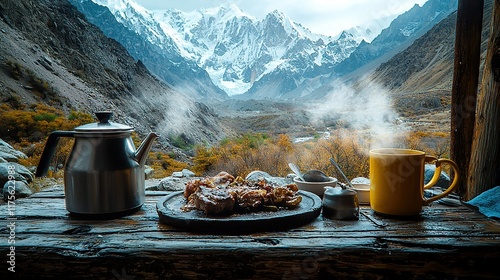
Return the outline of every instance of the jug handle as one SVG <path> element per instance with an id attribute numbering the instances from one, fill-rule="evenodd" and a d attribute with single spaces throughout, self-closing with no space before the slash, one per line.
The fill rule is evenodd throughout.
<path id="1" fill-rule="evenodd" d="M 40 159 L 38 167 L 37 167 L 35 177 L 41 177 L 47 174 L 49 167 L 55 153 L 56 148 L 60 137 L 74 137 L 75 133 L 74 131 L 53 131 L 49 136 Z"/>

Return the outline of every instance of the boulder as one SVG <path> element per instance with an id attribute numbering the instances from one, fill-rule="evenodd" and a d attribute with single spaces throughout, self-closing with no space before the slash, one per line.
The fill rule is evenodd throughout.
<path id="1" fill-rule="evenodd" d="M 177 178 L 190 178 L 196 175 L 195 174 L 195 173 L 187 169 L 183 169 L 182 171 L 174 172 L 173 172 L 171 176 Z"/>
<path id="2" fill-rule="evenodd" d="M 145 165 L 144 170 L 145 174 L 145 178 L 146 180 L 152 178 L 152 177 L 154 173 L 154 169 L 147 165 Z"/>
<path id="3" fill-rule="evenodd" d="M 181 180 L 180 178 L 172 177 L 166 177 L 160 181 L 158 185 L 157 190 L 162 191 L 180 191 L 185 189 L 185 180 Z"/>
<path id="4" fill-rule="evenodd" d="M 182 172 L 183 176 L 187 178 L 190 178 L 195 176 L 195 173 L 190 170 L 186 169 L 183 169 Z"/>
<path id="5" fill-rule="evenodd" d="M 183 173 L 181 172 L 173 172 L 171 176 L 172 177 L 176 178 L 180 178 L 184 177 Z"/>
<path id="6" fill-rule="evenodd" d="M 27 156 L 23 153 L 22 152 L 15 149 L 9 144 L 3 140 L 1 138 L 0 141 L 0 157 L 9 162 L 17 162 L 21 158 L 27 158 Z"/>
<path id="7" fill-rule="evenodd" d="M 3 186 L 9 179 L 13 179 L 17 181 L 21 181 L 26 183 L 27 184 L 33 181 L 33 173 L 32 173 L 25 167 L 17 163 L 13 162 L 8 162 L 4 163 L 0 163 L 0 186 Z M 9 178 L 10 175 L 13 178 Z"/>
<path id="8" fill-rule="evenodd" d="M 31 189 L 29 188 L 25 182 L 21 181 L 7 181 L 3 186 L 3 199 L 7 201 L 7 200 L 11 201 L 13 200 L 11 197 L 13 193 L 11 192 L 14 191 L 14 195 L 15 199 L 17 199 L 27 197 L 31 195 L 32 193 Z"/>
<path id="9" fill-rule="evenodd" d="M 278 185 L 286 185 L 292 183 L 293 183 L 293 178 L 291 178 L 287 176 L 286 178 L 280 177 L 275 177 L 263 171 L 256 170 L 251 172 L 246 176 L 245 180 L 256 181 L 264 180 L 267 182 L 266 183 Z"/>

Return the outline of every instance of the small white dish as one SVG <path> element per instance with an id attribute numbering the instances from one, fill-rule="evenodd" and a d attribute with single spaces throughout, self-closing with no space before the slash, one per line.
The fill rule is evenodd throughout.
<path id="1" fill-rule="evenodd" d="M 352 185 L 354 189 L 357 193 L 358 194 L 358 198 L 359 204 L 370 204 L 370 184 L 366 184 L 354 183 Z"/>
<path id="2" fill-rule="evenodd" d="M 337 179 L 332 177 L 329 177 L 330 180 L 325 182 L 305 182 L 300 179 L 296 176 L 293 180 L 293 181 L 297 186 L 299 190 L 302 190 L 314 193 L 315 194 L 322 197 L 324 193 L 324 187 L 328 186 L 332 187 L 336 187 L 337 185 Z"/>

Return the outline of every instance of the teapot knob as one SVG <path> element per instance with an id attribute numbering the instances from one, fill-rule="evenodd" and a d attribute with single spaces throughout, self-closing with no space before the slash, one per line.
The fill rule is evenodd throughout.
<path id="1" fill-rule="evenodd" d="M 100 112 L 95 112 L 95 114 L 98 119 L 100 123 L 108 123 L 113 114 L 113 112 L 109 111 L 98 111 Z"/>

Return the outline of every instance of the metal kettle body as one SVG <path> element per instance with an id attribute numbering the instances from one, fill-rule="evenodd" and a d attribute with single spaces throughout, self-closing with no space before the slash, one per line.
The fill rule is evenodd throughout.
<path id="1" fill-rule="evenodd" d="M 54 131 L 49 137 L 37 169 L 37 176 L 43 176 L 47 171 L 59 137 L 74 137 L 75 141 L 64 169 L 64 182 L 66 209 L 73 214 L 90 215 L 117 214 L 137 210 L 143 205 L 145 198 L 145 183 L 144 164 L 153 141 L 158 136 L 151 132 L 136 151 L 131 135 L 132 129 L 126 126 L 110 123 L 105 120 L 100 119 L 101 123 L 81 126 L 72 131 Z"/>

